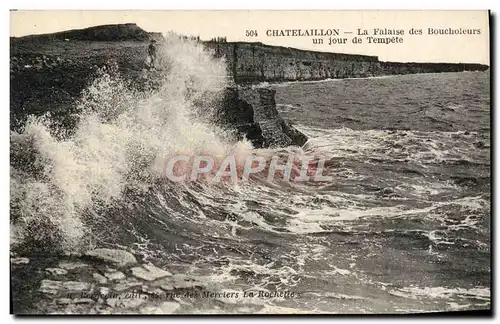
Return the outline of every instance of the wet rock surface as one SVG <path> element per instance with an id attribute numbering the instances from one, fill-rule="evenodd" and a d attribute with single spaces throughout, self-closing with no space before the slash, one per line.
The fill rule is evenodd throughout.
<path id="1" fill-rule="evenodd" d="M 152 281 L 158 279 L 168 276 L 169 276 L 173 275 L 167 271 L 158 268 L 153 265 L 149 264 L 145 264 L 141 267 L 135 267 L 131 269 L 133 275 L 138 278 L 141 279 L 148 281 Z"/>
<path id="2" fill-rule="evenodd" d="M 56 275 L 63 275 L 67 273 L 67 270 L 59 268 L 47 268 L 46 270 L 49 274 Z"/>
<path id="3" fill-rule="evenodd" d="M 291 145 L 302 146 L 307 142 L 308 138 L 283 119 L 279 114 L 276 108 L 275 95 L 276 91 L 268 88 L 235 87 L 226 89 L 219 114 L 220 119 L 224 124 L 232 125 L 240 137 L 244 137 L 251 141 L 255 147 L 286 147 Z"/>
<path id="4" fill-rule="evenodd" d="M 84 255 L 90 259 L 94 259 L 111 263 L 118 266 L 124 266 L 128 264 L 133 264 L 137 262 L 135 257 L 130 253 L 122 250 L 118 250 L 108 249 L 102 248 L 104 249 L 96 249 L 88 252 Z"/>
<path id="5" fill-rule="evenodd" d="M 69 262 L 62 262 L 60 263 L 59 264 L 59 268 L 61 268 L 67 270 L 72 270 L 78 268 L 88 266 L 84 263 L 80 263 L 82 262 L 77 263 Z"/>
<path id="6" fill-rule="evenodd" d="M 15 258 L 11 258 L 11 260 L 10 260 L 12 265 L 18 265 L 27 264 L 31 261 L 27 258 L 23 257 L 19 257 Z"/>
<path id="7" fill-rule="evenodd" d="M 14 308 L 14 313 L 47 314 L 187 314 L 242 313 L 241 309 L 247 309 L 249 313 L 260 311 L 264 306 L 253 298 L 241 298 L 242 294 L 236 299 L 236 291 L 229 292 L 194 275 L 176 273 L 149 263 L 139 263 L 130 252 L 116 249 L 98 249 L 87 252 L 81 257 L 73 257 L 71 262 L 63 261 L 55 262 L 60 268 L 52 266 L 38 269 L 29 269 L 41 274 L 40 280 L 33 287 L 32 295 L 37 297 L 29 310 L 18 311 Z M 13 287 L 13 295 L 20 293 L 17 287 Z M 18 267 L 32 266 L 28 263 L 20 263 Z M 15 261 L 21 258 L 11 258 Z"/>

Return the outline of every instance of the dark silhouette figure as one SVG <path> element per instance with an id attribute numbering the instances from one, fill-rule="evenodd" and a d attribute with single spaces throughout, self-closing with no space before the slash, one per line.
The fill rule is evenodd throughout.
<path id="1" fill-rule="evenodd" d="M 154 69 L 156 68 L 155 64 L 157 59 L 157 53 L 156 42 L 155 40 L 151 40 L 150 44 L 148 47 L 149 63 L 149 67 L 150 69 Z"/>

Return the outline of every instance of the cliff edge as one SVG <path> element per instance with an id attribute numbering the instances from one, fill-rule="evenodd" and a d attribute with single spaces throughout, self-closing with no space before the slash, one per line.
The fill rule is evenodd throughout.
<path id="1" fill-rule="evenodd" d="M 146 32 L 135 24 L 99 26 L 44 35 L 32 35 L 20 38 L 11 38 L 10 75 L 11 96 L 10 103 L 11 129 L 18 130 L 24 123 L 28 115 L 41 115 L 49 111 L 56 122 L 70 130 L 74 127 L 75 104 L 84 89 L 88 87 L 98 75 L 98 71 L 103 67 L 115 66 L 119 73 L 131 86 L 140 90 L 151 89 L 154 85 L 155 73 L 148 73 L 148 77 L 144 78 L 144 71 L 147 67 L 145 58 L 150 39 L 163 39 L 162 34 Z M 229 128 L 235 130 L 240 137 L 246 137 L 257 147 L 270 147 L 294 145 L 302 146 L 307 138 L 282 119 L 278 114 L 274 97 L 275 92 L 268 89 L 243 89 L 231 88 L 225 90 L 221 104 L 220 121 Z M 238 112 L 242 106 L 251 112 L 245 115 Z"/>
<path id="2" fill-rule="evenodd" d="M 322 52 L 305 50 L 287 47 L 273 46 L 260 43 L 238 42 L 211 42 L 204 43 L 207 47 L 213 50 L 217 56 L 225 57 L 228 64 L 228 71 L 237 83 L 241 84 L 245 83 L 298 81 L 370 77 L 388 75 L 424 73 L 458 72 L 467 71 L 483 71 L 490 68 L 486 65 L 471 63 L 445 63 L 387 62 L 382 61 L 376 56 Z"/>

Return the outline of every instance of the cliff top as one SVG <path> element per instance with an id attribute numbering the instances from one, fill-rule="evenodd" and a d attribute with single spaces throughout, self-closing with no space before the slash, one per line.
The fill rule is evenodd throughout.
<path id="1" fill-rule="evenodd" d="M 96 26 L 82 29 L 76 29 L 47 34 L 31 35 L 20 37 L 11 37 L 11 42 L 21 41 L 42 42 L 47 41 L 62 40 L 97 41 L 145 41 L 154 38 L 162 37 L 160 33 L 151 33 L 147 32 L 134 23 L 129 23 L 125 24 L 116 24 Z"/>
<path id="2" fill-rule="evenodd" d="M 325 51 L 317 51 L 292 47 L 283 46 L 266 44 L 261 42 L 248 42 L 244 41 L 224 42 L 205 41 L 205 43 L 213 45 L 221 45 L 221 46 L 234 44 L 238 45 L 249 46 L 258 46 L 269 49 L 269 50 L 278 51 L 284 54 L 293 54 L 297 52 L 308 53 L 319 55 L 325 55 L 331 58 L 348 58 L 352 60 L 374 61 L 374 62 L 378 61 L 378 57 L 369 55 L 345 53 L 340 53 Z"/>

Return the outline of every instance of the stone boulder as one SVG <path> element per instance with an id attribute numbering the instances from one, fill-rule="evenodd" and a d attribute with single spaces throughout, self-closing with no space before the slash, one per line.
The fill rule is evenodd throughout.
<path id="1" fill-rule="evenodd" d="M 267 88 L 236 88 L 231 87 L 226 89 L 222 101 L 221 109 L 218 114 L 218 118 L 222 124 L 228 125 L 236 131 L 240 137 L 245 137 L 252 142 L 254 146 L 259 148 L 270 147 L 303 146 L 308 140 L 307 136 L 303 134 L 288 123 L 280 116 L 276 108 L 275 95 L 275 90 Z"/>
<path id="2" fill-rule="evenodd" d="M 137 262 L 135 257 L 130 253 L 126 251 L 120 250 L 111 249 L 103 248 L 99 248 L 101 249 L 96 249 L 89 251 L 85 253 L 85 257 L 92 259 L 97 260 L 104 262 L 108 262 L 120 267 L 124 266 L 128 264 L 134 264 Z"/>

